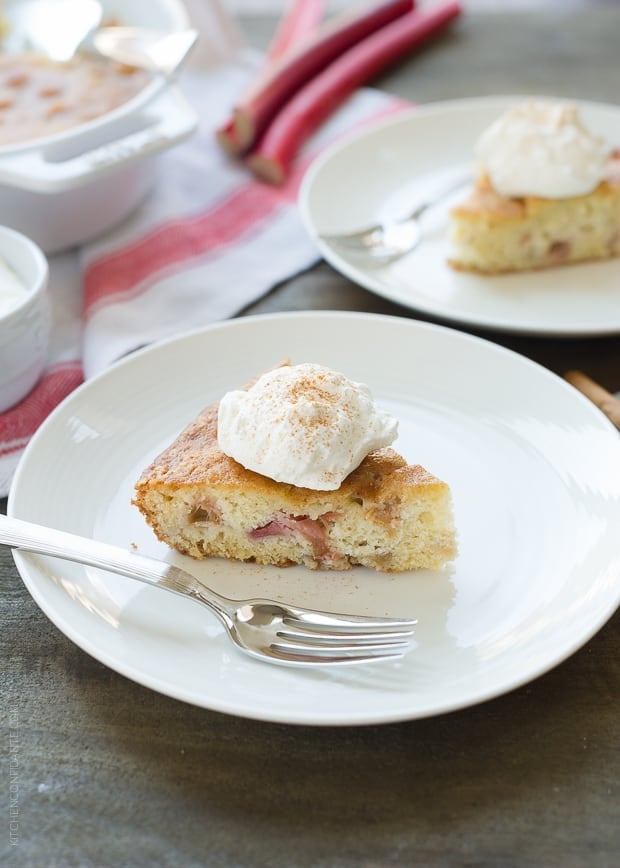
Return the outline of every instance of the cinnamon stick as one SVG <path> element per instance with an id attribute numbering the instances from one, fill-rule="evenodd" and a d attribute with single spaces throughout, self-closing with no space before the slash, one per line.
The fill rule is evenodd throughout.
<path id="1" fill-rule="evenodd" d="M 587 375 L 579 370 L 572 370 L 564 373 L 564 378 L 576 388 L 598 407 L 610 420 L 614 425 L 620 429 L 620 400 Z"/>

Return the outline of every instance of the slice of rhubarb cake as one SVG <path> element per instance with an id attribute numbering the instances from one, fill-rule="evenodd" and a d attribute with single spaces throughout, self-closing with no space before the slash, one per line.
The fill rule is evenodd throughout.
<path id="1" fill-rule="evenodd" d="M 563 101 L 531 100 L 513 106 L 484 131 L 474 149 L 481 163 L 477 179 L 470 196 L 450 211 L 450 237 L 453 249 L 449 262 L 455 269 L 490 274 L 541 269 L 620 256 L 620 152 L 592 134 L 582 123 L 577 105 Z"/>
<path id="2" fill-rule="evenodd" d="M 456 556 L 450 487 L 419 465 L 411 465 L 387 444 L 395 438 L 398 423 L 371 403 L 368 389 L 320 366 L 311 364 L 275 368 L 248 388 L 226 394 L 220 403 L 207 407 L 143 473 L 136 485 L 134 501 L 160 539 L 179 551 L 196 558 L 212 556 L 283 566 L 302 564 L 311 569 L 343 570 L 357 564 L 389 573 L 422 568 L 437 569 Z"/>

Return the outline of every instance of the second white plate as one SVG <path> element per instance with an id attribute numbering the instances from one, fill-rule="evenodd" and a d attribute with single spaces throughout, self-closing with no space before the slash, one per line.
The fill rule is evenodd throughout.
<path id="1" fill-rule="evenodd" d="M 415 251 L 388 265 L 380 266 L 343 256 L 319 238 L 319 234 L 349 231 L 390 216 L 406 214 L 429 194 L 442 189 L 448 179 L 471 176 L 474 145 L 481 132 L 507 108 L 523 98 L 514 96 L 449 101 L 418 108 L 381 122 L 337 144 L 310 166 L 300 190 L 300 205 L 305 224 L 325 259 L 346 277 L 377 294 L 412 309 L 453 322 L 511 332 L 560 336 L 613 334 L 620 331 L 620 260 L 585 264 L 524 274 L 483 277 L 454 271 L 447 264 L 449 249 L 447 234 L 448 209 L 466 193 L 468 185 L 444 200 L 425 217 L 424 241 Z M 588 128 L 615 147 L 620 146 L 620 107 L 580 101 L 581 114 Z"/>

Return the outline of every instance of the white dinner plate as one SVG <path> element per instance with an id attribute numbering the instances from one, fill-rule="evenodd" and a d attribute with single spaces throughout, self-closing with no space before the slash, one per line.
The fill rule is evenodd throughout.
<path id="1" fill-rule="evenodd" d="M 436 103 L 408 111 L 364 129 L 331 148 L 314 162 L 306 174 L 300 192 L 300 208 L 307 228 L 325 259 L 339 272 L 370 291 L 406 307 L 448 321 L 505 331 L 558 336 L 611 334 L 620 331 L 620 260 L 576 265 L 528 273 L 486 277 L 454 271 L 446 262 L 451 248 L 447 237 L 448 209 L 467 194 L 473 174 L 473 147 L 481 132 L 506 109 L 525 97 L 490 97 Z M 455 178 L 463 181 L 459 189 L 444 198 L 423 218 L 424 236 L 420 247 L 397 261 L 382 266 L 341 255 L 318 235 L 354 230 L 386 218 L 408 214 L 416 205 L 446 188 Z M 620 107 L 580 101 L 580 113 L 588 128 L 617 148 L 620 144 Z"/>
<path id="2" fill-rule="evenodd" d="M 524 358 L 484 340 L 442 327 L 399 318 L 347 313 L 319 312 L 260 316 L 229 321 L 140 351 L 78 389 L 49 417 L 28 446 L 18 469 L 9 501 L 10 514 L 160 556 L 184 566 L 218 590 L 235 597 L 265 596 L 329 610 L 415 617 L 419 620 L 414 645 L 400 661 L 304 671 L 256 661 L 234 648 L 213 616 L 195 603 L 106 572 L 35 555 L 16 553 L 17 567 L 37 604 L 68 638 L 112 669 L 160 692 L 208 708 L 257 719 L 304 724 L 365 724 L 423 717 L 465 707 L 508 691 L 553 667 L 586 642 L 616 610 L 620 593 L 620 437 L 604 415 L 563 380 Z M 400 419 L 398 450 L 451 484 L 459 536 L 459 558 L 446 570 L 384 575 L 362 568 L 339 572 L 271 568 L 216 559 L 200 562 L 171 552 L 156 540 L 131 501 L 133 484 L 142 469 L 202 407 L 284 358 L 322 363 L 370 385 L 377 402 Z"/>

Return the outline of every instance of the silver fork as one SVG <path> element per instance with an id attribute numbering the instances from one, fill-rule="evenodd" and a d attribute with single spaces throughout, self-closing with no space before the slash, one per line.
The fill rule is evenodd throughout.
<path id="1" fill-rule="evenodd" d="M 343 615 L 299 608 L 264 599 L 238 600 L 227 598 L 206 587 L 188 572 L 176 566 L 112 545 L 0 514 L 0 544 L 101 568 L 189 598 L 205 605 L 220 619 L 237 647 L 255 658 L 276 663 L 299 666 L 363 663 L 400 657 L 406 651 L 412 637 L 415 620 Z"/>
<path id="2" fill-rule="evenodd" d="M 422 236 L 420 219 L 426 211 L 438 204 L 444 199 L 471 181 L 472 174 L 469 173 L 453 180 L 419 205 L 411 212 L 403 217 L 390 219 L 367 226 L 359 230 L 343 233 L 319 234 L 319 238 L 332 246 L 338 251 L 346 255 L 354 255 L 381 262 L 388 261 L 402 256 L 411 251 L 420 243 Z"/>

